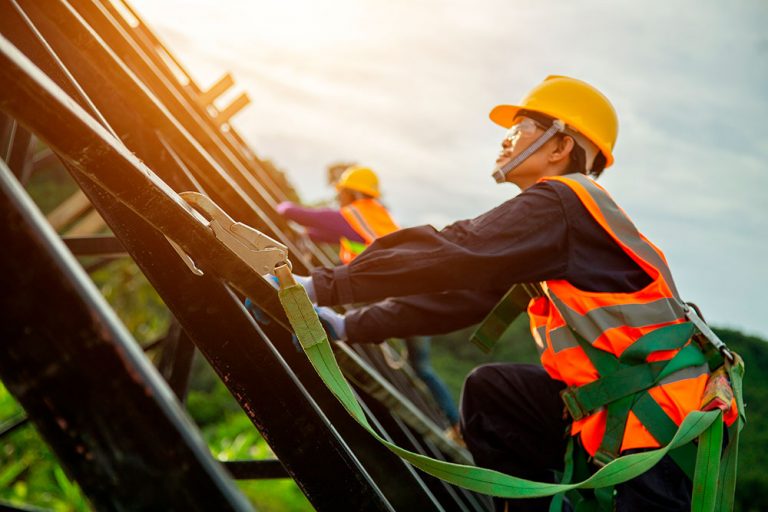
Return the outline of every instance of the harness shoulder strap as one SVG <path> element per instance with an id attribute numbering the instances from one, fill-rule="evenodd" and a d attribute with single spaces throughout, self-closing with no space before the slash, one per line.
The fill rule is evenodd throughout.
<path id="1" fill-rule="evenodd" d="M 514 284 L 485 318 L 471 335 L 470 340 L 485 353 L 490 353 L 495 345 L 518 316 L 525 312 L 531 299 L 543 295 L 540 287 L 537 283 Z"/>

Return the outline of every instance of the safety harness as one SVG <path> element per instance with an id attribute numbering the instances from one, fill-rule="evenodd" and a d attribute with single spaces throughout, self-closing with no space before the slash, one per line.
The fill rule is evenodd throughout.
<path id="1" fill-rule="evenodd" d="M 406 450 L 384 439 L 368 421 L 352 389 L 341 373 L 326 334 L 304 288 L 296 284 L 287 267 L 279 267 L 276 272 L 280 280 L 279 297 L 294 331 L 311 363 L 323 381 L 357 422 L 390 450 L 428 474 L 469 490 L 503 498 L 526 498 L 559 495 L 553 500 L 551 510 L 561 510 L 563 494 L 578 489 L 595 489 L 594 494 L 605 498 L 604 503 L 610 502 L 613 486 L 634 478 L 647 471 L 668 454 L 682 461 L 692 471 L 694 488 L 692 507 L 695 512 L 732 510 L 734 494 L 739 433 L 745 420 L 740 388 L 745 365 L 735 353 L 733 363 L 724 360 L 723 367 L 730 380 L 740 415 L 729 429 L 729 442 L 721 456 L 723 427 L 722 410 L 690 412 L 679 427 L 666 421 L 651 405 L 647 414 L 663 427 L 668 444 L 660 448 L 618 457 L 608 462 L 592 475 L 578 482 L 571 482 L 577 474 L 574 470 L 574 457 L 567 457 L 565 470 L 561 482 L 555 484 L 526 480 L 488 469 L 441 461 Z M 598 403 L 617 409 L 633 408 L 635 402 L 641 401 L 644 390 L 632 391 L 630 386 L 619 393 L 620 397 L 611 402 L 603 401 L 598 389 L 578 391 L 572 390 L 575 402 L 574 410 L 591 407 Z M 632 377 L 635 388 L 654 383 L 676 368 L 699 360 L 689 351 L 691 355 L 677 356 L 660 367 L 652 366 Z M 693 332 L 690 324 L 682 324 L 661 333 L 657 330 L 637 340 L 638 347 L 670 346 L 683 343 L 682 338 Z M 626 357 L 616 358 L 609 354 L 593 354 L 606 378 L 619 379 L 633 358 L 639 358 L 642 351 L 638 349 Z M 718 350 L 714 350 L 713 360 L 722 359 Z M 570 443 L 567 456 L 575 451 Z M 605 386 L 600 386 L 605 393 L 611 391 Z M 698 438 L 698 448 L 692 445 Z"/>

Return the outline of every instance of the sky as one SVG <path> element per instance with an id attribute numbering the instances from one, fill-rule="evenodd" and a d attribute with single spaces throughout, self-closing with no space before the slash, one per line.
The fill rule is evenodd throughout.
<path id="1" fill-rule="evenodd" d="M 516 102 L 550 73 L 573 76 L 594 84 L 612 100 L 621 122 L 614 164 L 600 180 L 644 234 L 664 250 L 684 299 L 699 303 L 708 322 L 768 337 L 768 264 L 768 136 L 763 133 L 768 113 L 768 2 L 699 0 L 633 1 L 583 0 L 486 0 L 460 1 L 417 0 L 226 0 L 135 0 L 131 3 L 204 89 L 231 71 L 237 84 L 224 101 L 245 90 L 253 102 L 233 119 L 234 126 L 261 158 L 269 158 L 288 175 L 307 203 L 333 197 L 325 182 L 325 165 L 338 160 L 355 160 L 379 172 L 385 202 L 402 225 L 432 224 L 439 228 L 455 220 L 474 217 L 517 194 L 513 185 L 496 185 L 490 176 L 504 130 L 487 120 L 493 105 Z"/>

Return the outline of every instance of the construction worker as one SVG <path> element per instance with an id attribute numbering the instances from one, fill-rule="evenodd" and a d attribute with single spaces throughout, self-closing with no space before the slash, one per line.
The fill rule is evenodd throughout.
<path id="1" fill-rule="evenodd" d="M 396 231 L 399 227 L 386 209 L 378 200 L 380 193 L 378 175 L 368 167 L 353 165 L 343 171 L 335 184 L 340 209 L 303 207 L 289 202 L 281 203 L 276 209 L 285 217 L 306 227 L 310 237 L 317 242 L 338 243 L 340 248 L 339 257 L 344 264 L 349 263 L 377 238 Z M 445 434 L 460 442 L 458 410 L 446 386 L 431 366 L 429 354 L 430 340 L 429 336 L 409 336 L 404 338 L 409 362 L 418 377 L 424 382 L 448 420 L 450 426 Z M 330 166 L 329 173 L 330 180 L 338 166 Z"/>
<path id="2" fill-rule="evenodd" d="M 493 173 L 496 182 L 517 184 L 522 193 L 474 219 L 459 221 L 440 231 L 428 226 L 404 229 L 379 239 L 348 266 L 315 270 L 310 277 L 299 280 L 320 305 L 374 303 L 342 316 L 322 306 L 319 313 L 331 335 L 354 342 L 368 342 L 423 332 L 447 332 L 479 322 L 514 283 L 540 283 L 544 293 L 530 301 L 528 309 L 533 337 L 540 352 L 542 365 L 499 363 L 478 367 L 466 379 L 461 403 L 462 431 L 476 464 L 527 479 L 553 482 L 553 471 L 562 470 L 568 432 L 588 454 L 593 465 L 602 465 L 622 454 L 655 448 L 670 441 L 664 438 L 690 411 L 698 409 L 709 371 L 689 331 L 681 337 L 644 336 L 653 333 L 682 332 L 689 324 L 663 253 L 646 239 L 605 191 L 593 181 L 614 162 L 613 151 L 618 132 L 617 116 L 609 100 L 590 84 L 569 77 L 550 76 L 537 86 L 517 105 L 499 105 L 490 112 L 491 121 L 507 129 Z M 615 511 L 681 511 L 690 509 L 691 481 L 668 455 L 645 474 L 615 487 Z M 578 397 L 584 385 L 600 383 L 605 367 L 670 360 L 683 352 L 693 357 L 685 367 L 621 400 L 580 411 Z M 510 501 L 509 510 L 548 510 L 549 499 Z M 725 415 L 726 423 L 734 422 L 737 412 L 734 408 Z"/>
<path id="3" fill-rule="evenodd" d="M 302 207 L 291 202 L 280 203 L 277 207 L 277 211 L 286 218 L 304 226 L 309 236 L 318 243 L 338 243 L 340 247 L 339 257 L 342 263 L 347 264 L 377 238 L 400 229 L 385 207 L 377 200 L 380 195 L 378 175 L 368 167 L 352 166 L 344 171 L 336 184 L 339 209 Z"/>

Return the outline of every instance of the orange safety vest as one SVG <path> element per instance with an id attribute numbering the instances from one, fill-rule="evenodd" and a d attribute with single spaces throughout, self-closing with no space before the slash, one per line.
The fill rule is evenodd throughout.
<path id="1" fill-rule="evenodd" d="M 340 242 L 340 251 L 339 255 L 342 263 L 347 264 L 351 261 L 376 239 L 400 229 L 384 206 L 373 198 L 355 200 L 350 204 L 341 208 L 340 213 L 350 225 L 364 240 L 364 244 L 355 243 L 342 236 Z"/>
<path id="2" fill-rule="evenodd" d="M 571 329 L 596 348 L 618 356 L 638 339 L 659 328 L 688 321 L 664 256 L 660 250 L 644 237 L 603 188 L 584 175 L 573 174 L 568 176 L 549 177 L 542 180 L 559 181 L 572 189 L 590 214 L 628 256 L 651 277 L 652 282 L 639 291 L 628 293 L 589 292 L 579 289 L 565 280 L 550 280 L 542 283 L 545 295 L 531 300 L 528 309 L 533 337 L 539 349 L 542 364 L 550 376 L 571 386 L 580 386 L 598 380 L 599 374 L 576 339 Z M 688 413 L 699 408 L 709 372 L 705 364 L 681 369 L 665 378 L 660 385 L 651 388 L 648 393 L 678 426 Z M 580 434 L 583 446 L 593 457 L 601 444 L 606 426 L 606 410 L 600 410 L 573 422 L 571 429 L 572 435 Z M 653 448 L 661 446 L 630 410 L 620 449 Z M 646 362 L 665 361 L 673 358 L 682 349 L 653 351 L 647 358 Z M 727 421 L 735 419 L 735 409 L 730 415 Z"/>

